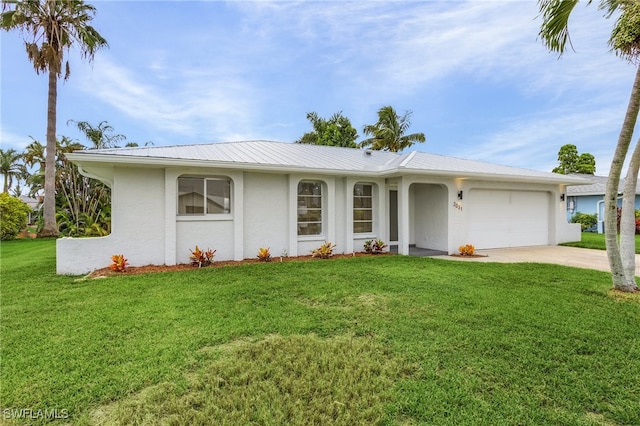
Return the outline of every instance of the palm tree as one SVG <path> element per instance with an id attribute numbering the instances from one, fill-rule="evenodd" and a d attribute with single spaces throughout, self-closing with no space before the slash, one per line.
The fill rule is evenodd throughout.
<path id="1" fill-rule="evenodd" d="M 24 156 L 13 149 L 4 150 L 0 148 L 0 172 L 3 176 L 3 192 L 8 193 L 14 179 L 20 179 L 25 178 L 27 173 L 25 165 L 22 162 Z"/>
<path id="2" fill-rule="evenodd" d="M 623 166 L 632 138 L 640 107 L 640 67 L 637 67 L 634 81 L 626 113 L 612 160 L 605 193 L 605 233 L 607 252 L 612 275 L 613 287 L 618 290 L 627 291 L 637 290 L 634 277 L 630 277 L 625 273 L 620 248 L 617 241 L 617 193 Z M 616 53 L 628 60 L 633 61 L 637 60 L 640 46 L 640 7 L 637 0 L 601 0 L 599 7 L 607 11 L 605 17 L 610 18 L 616 10 L 621 12 L 608 43 Z M 569 18 L 579 0 L 539 0 L 538 5 L 543 20 L 539 34 L 547 48 L 562 55 L 569 40 L 568 24 Z M 625 191 L 624 197 L 631 196 Z M 633 192 L 635 197 L 635 184 Z"/>
<path id="3" fill-rule="evenodd" d="M 44 224 L 39 236 L 58 236 L 58 231 L 55 216 L 55 168 L 57 87 L 58 78 L 68 79 L 70 72 L 69 62 L 64 62 L 64 54 L 75 45 L 79 46 L 82 57 L 91 62 L 97 50 L 108 45 L 105 39 L 89 24 L 95 14 L 95 8 L 81 0 L 17 0 L 13 1 L 3 0 L 3 13 L 0 16 L 0 27 L 5 30 L 20 30 L 24 35 L 27 54 L 37 73 L 48 73 L 48 97 L 46 147 L 46 159 L 43 214 Z"/>
<path id="4" fill-rule="evenodd" d="M 44 188 L 44 176 L 46 163 L 45 158 L 45 148 L 43 144 L 31 136 L 32 142 L 25 148 L 24 159 L 27 166 L 31 167 L 38 166 L 36 170 L 28 175 L 26 182 L 30 188 L 29 195 L 34 197 Z"/>
<path id="5" fill-rule="evenodd" d="M 40 169 L 44 170 L 45 166 L 45 148 L 42 143 L 32 137 L 32 142 L 26 147 L 24 155 L 24 159 L 26 164 L 31 167 L 38 165 Z"/>
<path id="6" fill-rule="evenodd" d="M 87 139 L 93 143 L 93 148 L 99 149 L 117 147 L 118 142 L 127 139 L 124 135 L 119 134 L 113 135 L 114 129 L 107 121 L 102 121 L 95 127 L 86 121 L 80 121 L 68 120 L 67 124 L 72 123 L 76 125 L 79 131 L 81 131 L 85 135 Z"/>
<path id="7" fill-rule="evenodd" d="M 406 148 L 410 147 L 416 142 L 425 142 L 425 135 L 422 133 L 405 134 L 411 124 L 410 119 L 412 112 L 408 110 L 401 118 L 391 106 L 384 106 L 378 112 L 378 122 L 372 125 L 364 125 L 363 130 L 364 134 L 372 137 L 361 142 L 358 147 L 365 147 L 369 146 L 374 150 L 384 150 L 394 152 L 399 152 Z"/>

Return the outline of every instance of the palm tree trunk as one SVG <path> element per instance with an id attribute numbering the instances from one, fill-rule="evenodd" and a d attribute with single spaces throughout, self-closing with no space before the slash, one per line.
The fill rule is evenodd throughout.
<path id="1" fill-rule="evenodd" d="M 635 215 L 635 203 L 637 182 L 640 165 L 640 139 L 635 148 L 630 161 L 624 188 L 623 193 L 622 212 L 620 230 L 620 249 L 622 262 L 624 271 L 628 285 L 637 288 L 635 281 L 635 272 L 636 268 L 635 255 L 635 251 L 636 247 L 635 242 L 636 224 Z"/>
<path id="2" fill-rule="evenodd" d="M 615 152 L 613 156 L 605 193 L 605 236 L 607 253 L 612 275 L 613 288 L 622 291 L 633 291 L 635 287 L 635 281 L 632 286 L 626 278 L 624 271 L 620 250 L 617 241 L 617 200 L 618 188 L 623 165 L 629 147 L 640 108 L 640 65 L 637 70 L 624 121 L 620 133 Z"/>
<path id="3" fill-rule="evenodd" d="M 39 234 L 40 237 L 55 237 L 59 235 L 55 215 L 55 175 L 56 133 L 56 123 L 57 117 L 56 113 L 57 93 L 57 77 L 56 73 L 50 70 L 49 73 L 48 96 L 47 123 L 46 146 L 44 198 L 43 213 L 44 225 Z"/>

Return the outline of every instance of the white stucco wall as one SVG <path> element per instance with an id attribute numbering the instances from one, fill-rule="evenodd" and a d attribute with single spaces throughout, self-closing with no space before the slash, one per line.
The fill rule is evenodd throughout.
<path id="1" fill-rule="evenodd" d="M 160 169 L 142 169 L 122 168 L 116 170 L 112 192 L 112 238 L 121 248 L 117 252 L 122 253 L 128 258 L 130 266 L 140 266 L 150 264 L 164 264 L 164 199 L 165 195 L 164 180 L 164 171 Z M 107 258 L 107 265 L 111 263 L 111 258 Z"/>
<path id="2" fill-rule="evenodd" d="M 344 253 L 346 249 L 347 227 L 351 227 L 351 221 L 346 213 L 347 204 L 345 199 L 348 191 L 351 195 L 353 190 L 347 190 L 347 183 L 345 178 L 336 178 L 334 181 L 335 194 L 334 199 L 334 205 L 332 209 L 334 218 L 334 223 L 333 238 L 332 242 L 336 245 L 336 253 Z"/>
<path id="3" fill-rule="evenodd" d="M 246 173 L 244 179 L 245 184 L 244 199 L 244 258 L 257 257 L 258 249 L 262 247 L 269 248 L 272 256 L 276 257 L 281 255 L 283 250 L 289 251 L 289 222 L 290 218 L 288 207 L 289 203 L 288 180 L 286 175 L 260 173 Z"/>
<path id="4" fill-rule="evenodd" d="M 209 249 L 216 250 L 214 260 L 230 260 L 234 259 L 234 249 L 235 245 L 233 227 L 233 219 L 215 220 L 197 220 L 186 218 L 180 218 L 177 222 L 176 233 L 177 237 L 176 256 L 176 263 L 189 263 L 189 258 L 196 245 L 203 250 Z"/>
<path id="5" fill-rule="evenodd" d="M 447 215 L 447 209 L 449 205 L 447 201 L 447 189 L 442 185 L 417 183 L 412 185 L 414 199 L 413 210 L 413 240 L 416 247 L 447 251 L 448 246 L 447 231 L 448 230 Z"/>
<path id="6" fill-rule="evenodd" d="M 147 169 L 119 168 L 114 170 L 112 189 L 112 232 L 108 237 L 94 238 L 67 238 L 59 239 L 56 244 L 57 274 L 83 274 L 112 264 L 111 256 L 115 254 L 124 254 L 131 266 L 138 266 L 164 263 L 164 171 L 160 169 Z"/>

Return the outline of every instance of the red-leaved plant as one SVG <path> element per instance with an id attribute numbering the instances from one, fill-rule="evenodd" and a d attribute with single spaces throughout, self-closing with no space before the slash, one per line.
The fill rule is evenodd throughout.
<path id="1" fill-rule="evenodd" d="M 471 256 L 475 254 L 475 248 L 474 246 L 470 244 L 466 244 L 466 245 L 459 246 L 459 254 L 463 256 Z"/>
<path id="2" fill-rule="evenodd" d="M 216 250 L 207 249 L 206 251 L 201 250 L 196 244 L 195 250 L 190 250 L 191 252 L 190 258 L 192 266 L 205 267 L 211 265 L 215 254 Z"/>
<path id="3" fill-rule="evenodd" d="M 384 249 L 388 246 L 380 239 L 377 239 L 373 240 L 369 240 L 365 241 L 364 245 L 364 249 L 366 253 L 373 254 L 378 254 L 383 253 Z"/>
<path id="4" fill-rule="evenodd" d="M 266 262 L 270 262 L 272 259 L 271 260 L 270 248 L 259 248 L 258 254 L 257 256 L 260 261 Z"/>
<path id="5" fill-rule="evenodd" d="M 110 269 L 115 272 L 125 272 L 126 268 L 128 264 L 128 259 L 125 258 L 123 254 L 118 254 L 116 255 L 112 255 L 111 258 L 113 263 L 110 265 Z"/>
<path id="6" fill-rule="evenodd" d="M 333 255 L 333 250 L 335 249 L 336 245 L 331 243 L 332 242 L 326 242 L 318 248 L 313 250 L 312 251 L 312 257 L 315 258 L 327 259 Z"/>

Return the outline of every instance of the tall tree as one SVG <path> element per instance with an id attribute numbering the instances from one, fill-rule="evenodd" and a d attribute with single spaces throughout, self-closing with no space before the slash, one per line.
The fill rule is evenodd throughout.
<path id="1" fill-rule="evenodd" d="M 321 118 L 316 112 L 311 112 L 307 114 L 307 118 L 311 123 L 313 127 L 313 131 L 305 133 L 296 143 L 334 146 L 343 147 L 356 148 L 357 146 L 355 141 L 358 137 L 357 131 L 352 125 L 349 119 L 343 116 L 342 112 L 338 112 L 328 119 Z"/>
<path id="2" fill-rule="evenodd" d="M 7 150 L 0 149 L 0 172 L 3 176 L 3 193 L 8 193 L 12 185 L 14 179 L 19 180 L 26 177 L 27 171 L 23 161 L 23 155 L 12 148 Z"/>
<path id="3" fill-rule="evenodd" d="M 384 106 L 378 112 L 378 121 L 374 124 L 363 126 L 363 133 L 372 137 L 360 142 L 359 147 L 370 147 L 374 150 L 384 150 L 394 152 L 398 152 L 410 147 L 417 142 L 425 142 L 426 139 L 424 133 L 416 133 L 405 135 L 411 124 L 410 118 L 412 111 L 407 111 L 403 116 L 399 116 L 395 110 L 390 106 Z"/>
<path id="4" fill-rule="evenodd" d="M 116 147 L 119 142 L 127 138 L 121 134 L 114 134 L 114 128 L 106 121 L 102 121 L 96 126 L 91 125 L 88 121 L 80 121 L 68 120 L 66 124 L 75 124 L 79 131 L 81 131 L 93 145 L 93 148 L 99 149 Z"/>
<path id="5" fill-rule="evenodd" d="M 3 11 L 0 17 L 0 27 L 6 31 L 17 30 L 23 32 L 27 55 L 37 73 L 48 73 L 48 94 L 46 148 L 46 159 L 43 214 L 44 224 L 39 236 L 55 236 L 59 235 L 55 215 L 55 177 L 57 98 L 57 84 L 59 78 L 68 79 L 70 72 L 69 63 L 64 61 L 64 55 L 74 46 L 79 47 L 82 57 L 91 63 L 97 50 L 108 45 L 106 40 L 89 24 L 95 15 L 95 8 L 81 0 L 3 0 Z"/>
<path id="6" fill-rule="evenodd" d="M 605 235 L 608 258 L 612 274 L 613 288 L 623 291 L 633 291 L 638 289 L 635 279 L 631 280 L 625 273 L 620 249 L 617 239 L 617 197 L 620 178 L 623 166 L 632 138 L 634 129 L 640 109 L 640 67 L 636 67 L 636 73 L 625 116 L 612 160 L 605 193 Z M 638 0 L 600 0 L 600 8 L 606 11 L 605 17 L 610 18 L 617 10 L 621 13 L 613 30 L 609 43 L 615 52 L 629 60 L 637 60 L 640 46 L 640 34 L 638 34 Z M 539 35 L 548 49 L 562 55 L 569 39 L 568 22 L 578 0 L 539 0 L 538 4 L 542 19 L 542 23 Z"/>
<path id="7" fill-rule="evenodd" d="M 558 159 L 559 165 L 552 170 L 553 173 L 564 174 L 577 173 L 594 175 L 596 170 L 595 158 L 592 154 L 588 153 L 579 154 L 576 146 L 572 144 L 565 144 L 560 149 L 558 153 Z"/>
<path id="8" fill-rule="evenodd" d="M 623 190 L 623 198 L 620 228 L 620 249 L 622 262 L 627 282 L 633 287 L 635 283 L 635 271 L 636 267 L 635 256 L 636 245 L 635 240 L 636 223 L 635 212 L 635 203 L 638 174 L 640 167 L 640 140 L 638 140 L 630 160 Z M 619 6 L 622 10 L 613 31 L 609 42 L 618 55 L 637 65 L 640 52 L 640 2 L 634 1 L 621 1 Z"/>

